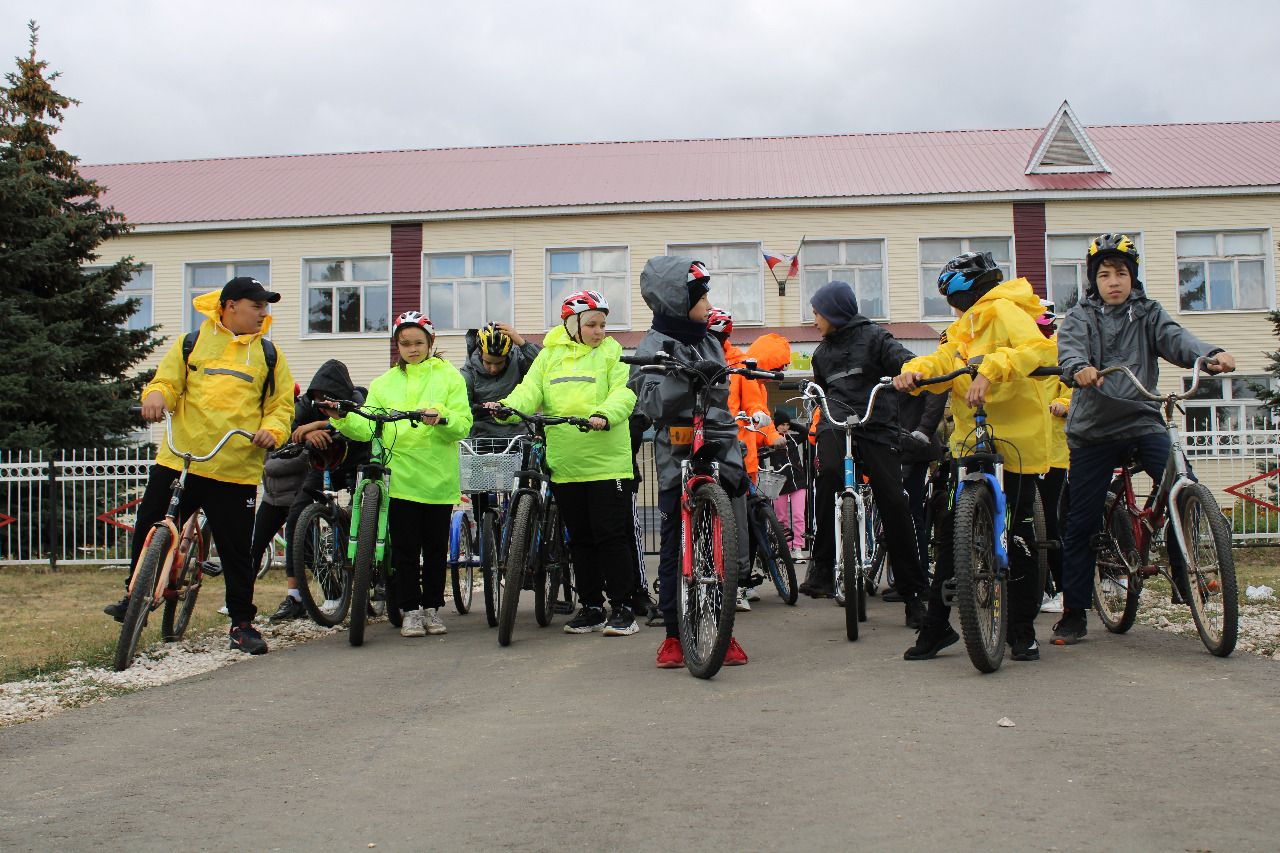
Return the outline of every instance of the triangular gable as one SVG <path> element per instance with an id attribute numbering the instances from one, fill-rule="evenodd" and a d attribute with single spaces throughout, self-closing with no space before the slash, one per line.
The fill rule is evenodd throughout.
<path id="1" fill-rule="evenodd" d="M 1064 101 L 1037 141 L 1027 165 L 1025 174 L 1083 173 L 1111 171 L 1068 103 Z"/>

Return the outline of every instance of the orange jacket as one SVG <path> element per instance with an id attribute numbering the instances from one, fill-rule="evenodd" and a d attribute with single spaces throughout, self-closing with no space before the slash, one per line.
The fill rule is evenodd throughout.
<path id="1" fill-rule="evenodd" d="M 760 370 L 782 370 L 790 363 L 790 346 L 786 339 L 779 335 L 771 333 L 759 338 L 750 346 L 745 354 L 730 342 L 725 342 L 726 359 L 730 366 L 740 366 L 745 358 L 755 359 Z M 766 417 L 770 416 L 766 389 L 763 382 L 735 375 L 731 377 L 729 401 L 730 412 L 734 415 L 743 410 L 750 416 L 762 412 Z M 747 447 L 744 459 L 746 471 L 754 482 L 759 466 L 759 448 L 768 446 L 780 438 L 771 420 L 761 428 L 763 435 L 739 427 L 739 438 Z"/>

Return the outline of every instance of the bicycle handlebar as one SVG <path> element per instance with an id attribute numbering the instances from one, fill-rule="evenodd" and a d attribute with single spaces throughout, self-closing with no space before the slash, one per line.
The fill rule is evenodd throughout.
<path id="1" fill-rule="evenodd" d="M 915 385 L 919 387 L 947 382 L 964 375 L 976 376 L 979 367 L 984 357 L 980 355 L 974 357 L 964 366 L 948 373 L 935 377 L 922 378 L 915 381 Z M 1028 376 L 1033 377 L 1062 376 L 1062 368 L 1057 366 L 1042 366 L 1034 369 Z"/>
<path id="2" fill-rule="evenodd" d="M 892 377 L 882 377 L 874 387 L 869 397 L 866 413 L 859 417 L 855 411 L 844 421 L 838 421 L 833 416 L 824 391 L 822 387 L 811 381 L 804 384 L 802 391 L 802 398 L 819 401 L 825 419 L 838 428 L 846 430 L 865 425 L 874 412 L 876 399 L 881 390 L 891 385 Z M 848 404 L 842 404 L 849 408 Z"/>
<path id="3" fill-rule="evenodd" d="M 524 422 L 538 425 L 543 427 L 566 424 L 575 426 L 581 431 L 585 432 L 594 430 L 589 419 L 575 416 L 551 416 L 540 413 L 528 414 L 507 406 L 499 406 L 494 410 L 481 405 L 472 408 L 490 413 L 499 418 L 507 418 L 514 417 Z M 606 421 L 605 432 L 612 426 Z"/>
<path id="4" fill-rule="evenodd" d="M 425 416 L 419 411 L 403 411 L 391 409 L 377 409 L 368 407 L 362 404 L 347 400 L 326 400 L 318 403 L 320 407 L 337 409 L 344 414 L 354 413 L 368 420 L 380 423 L 390 423 L 407 420 L 415 427 L 420 424 Z M 434 425 L 439 426 L 447 425 L 449 418 L 440 416 Z"/>
<path id="5" fill-rule="evenodd" d="M 718 370 L 714 376 L 708 376 L 701 368 L 685 363 L 663 351 L 657 351 L 651 357 L 633 356 L 621 356 L 620 361 L 627 364 L 640 367 L 641 371 L 647 373 L 682 374 L 701 384 L 714 384 L 729 375 L 740 375 L 750 379 L 764 381 L 782 381 L 785 377 L 785 371 L 765 371 L 754 367 L 754 361 L 749 361 L 742 367 L 717 366 Z"/>
<path id="6" fill-rule="evenodd" d="M 238 435 L 252 441 L 254 437 L 254 433 L 238 428 L 228 431 L 216 444 L 210 452 L 202 456 L 178 450 L 173 444 L 172 421 L 172 414 L 167 409 L 164 414 L 166 441 L 169 450 L 177 456 L 192 462 L 205 462 L 210 460 L 219 453 L 231 438 Z M 142 406 L 134 406 L 129 408 L 131 413 L 140 414 L 142 410 Z"/>
<path id="7" fill-rule="evenodd" d="M 1185 400 L 1195 393 L 1203 377 L 1208 371 L 1201 372 L 1207 364 L 1217 364 L 1217 360 L 1207 356 L 1202 356 L 1197 358 L 1191 369 L 1194 377 L 1192 384 L 1186 391 L 1180 394 L 1157 394 L 1146 388 L 1127 366 L 1121 365 L 1113 366 L 1100 371 L 1099 376 L 1106 376 L 1116 372 L 1126 375 L 1140 393 L 1148 399 L 1159 402 L 1174 402 L 1178 400 Z"/>

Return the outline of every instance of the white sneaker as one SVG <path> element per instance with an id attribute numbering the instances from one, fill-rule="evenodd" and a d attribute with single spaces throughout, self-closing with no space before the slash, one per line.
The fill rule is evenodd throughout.
<path id="1" fill-rule="evenodd" d="M 440 635 L 447 634 L 447 629 L 440 616 L 437 608 L 426 608 L 424 621 L 426 634 L 431 635 Z"/>
<path id="2" fill-rule="evenodd" d="M 740 587 L 737 592 L 736 605 L 736 612 L 750 612 L 752 608 L 746 597 L 746 590 Z"/>
<path id="3" fill-rule="evenodd" d="M 424 626 L 424 618 L 422 609 L 415 609 L 417 610 L 408 611 L 403 614 L 403 621 L 400 631 L 401 637 L 422 637 L 426 636 L 427 632 Z"/>
<path id="4" fill-rule="evenodd" d="M 746 600 L 749 602 L 753 602 L 760 601 L 761 599 L 756 587 L 751 587 L 746 590 Z"/>
<path id="5" fill-rule="evenodd" d="M 1055 613 L 1059 613 L 1063 612 L 1063 602 L 1062 593 L 1059 592 L 1052 597 L 1046 596 L 1040 608 L 1041 612 Z"/>

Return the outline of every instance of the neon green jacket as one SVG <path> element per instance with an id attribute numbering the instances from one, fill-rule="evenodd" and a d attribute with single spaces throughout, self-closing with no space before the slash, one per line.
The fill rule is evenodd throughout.
<path id="1" fill-rule="evenodd" d="M 547 415 L 586 417 L 601 414 L 609 421 L 610 429 L 603 431 L 582 432 L 568 424 L 547 427 L 547 460 L 553 482 L 567 483 L 632 478 L 633 474 L 628 419 L 635 405 L 636 395 L 627 385 L 630 369 L 619 361 L 623 349 L 614 338 L 608 337 L 596 348 L 573 341 L 562 326 L 547 333 L 541 351 L 524 378 L 502 404 L 527 413 L 541 411 Z"/>
<path id="2" fill-rule="evenodd" d="M 394 367 L 373 381 L 370 386 L 365 406 L 406 411 L 436 408 L 449 422 L 442 426 L 429 426 L 403 421 L 385 425 L 382 434 L 382 445 L 389 450 L 389 466 L 392 471 L 390 492 L 392 497 L 420 503 L 453 505 L 460 502 L 460 477 L 457 442 L 469 433 L 473 421 L 463 377 L 448 361 L 432 356 L 420 363 Z M 357 414 L 350 414 L 330 421 L 343 435 L 358 441 L 370 441 L 373 434 L 373 423 Z"/>

